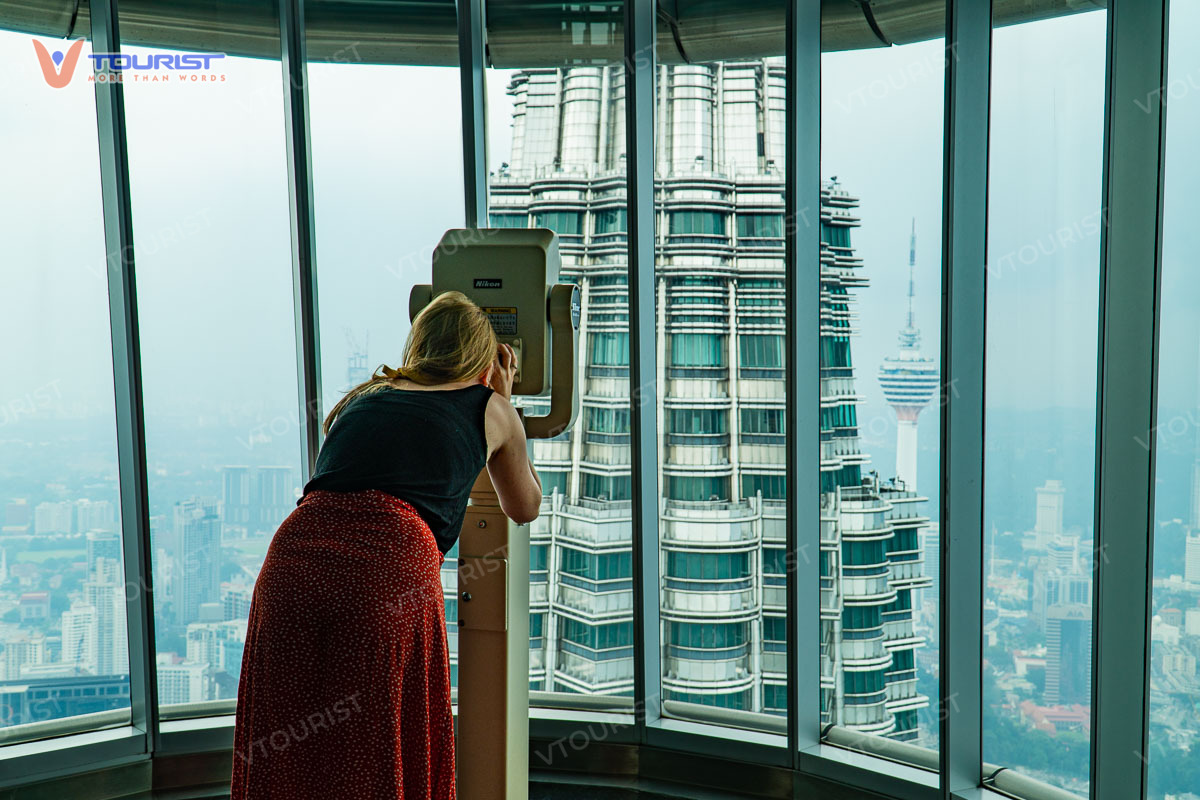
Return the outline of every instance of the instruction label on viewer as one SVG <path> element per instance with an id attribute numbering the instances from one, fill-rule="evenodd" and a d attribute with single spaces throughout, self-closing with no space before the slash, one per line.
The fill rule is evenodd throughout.
<path id="1" fill-rule="evenodd" d="M 498 336 L 515 336 L 517 332 L 517 307 L 482 307 L 482 311 L 487 315 L 495 331 Z"/>

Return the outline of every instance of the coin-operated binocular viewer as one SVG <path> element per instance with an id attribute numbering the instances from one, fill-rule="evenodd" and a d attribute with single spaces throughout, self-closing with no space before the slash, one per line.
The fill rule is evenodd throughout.
<path id="1" fill-rule="evenodd" d="M 474 485 L 458 544 L 458 619 L 446 621 L 458 627 L 458 693 L 457 790 L 460 800 L 525 800 L 528 795 L 529 525 L 516 525 L 504 515 L 485 467 Z M 513 395 L 534 396 L 549 394 L 549 414 L 522 417 L 528 439 L 557 436 L 574 423 L 579 407 L 575 362 L 581 296 L 577 285 L 557 283 L 560 261 L 556 234 L 546 229 L 452 229 L 445 233 L 433 254 L 432 284 L 414 286 L 410 296 L 410 316 L 415 317 L 435 296 L 446 291 L 460 291 L 480 306 L 490 319 L 500 342 L 512 345 L 518 363 Z"/>

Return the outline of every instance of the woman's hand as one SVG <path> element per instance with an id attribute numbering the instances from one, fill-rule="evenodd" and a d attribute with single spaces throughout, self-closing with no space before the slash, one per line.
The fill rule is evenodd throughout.
<path id="1" fill-rule="evenodd" d="M 517 371 L 515 351 L 509 344 L 500 343 L 496 361 L 489 380 L 488 385 L 497 393 L 510 400 L 513 386 Z"/>

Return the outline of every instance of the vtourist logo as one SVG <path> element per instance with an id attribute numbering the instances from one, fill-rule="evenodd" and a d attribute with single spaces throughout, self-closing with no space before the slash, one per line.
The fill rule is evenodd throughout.
<path id="1" fill-rule="evenodd" d="M 46 82 L 51 88 L 60 89 L 65 87 L 71 82 L 84 41 L 80 39 L 74 42 L 65 54 L 60 50 L 56 50 L 51 54 L 42 43 L 34 39 L 33 45 Z"/>
<path id="2" fill-rule="evenodd" d="M 93 63 L 93 71 L 86 80 L 98 82 L 159 82 L 218 83 L 225 82 L 226 74 L 214 72 L 213 62 L 226 58 L 224 53 L 194 53 L 151 52 L 147 53 L 91 53 L 88 57 Z M 72 80 L 84 43 L 83 39 L 76 40 L 65 53 L 56 49 L 52 54 L 39 40 L 33 39 L 33 45 L 46 82 L 51 87 L 57 89 L 65 88 Z"/>

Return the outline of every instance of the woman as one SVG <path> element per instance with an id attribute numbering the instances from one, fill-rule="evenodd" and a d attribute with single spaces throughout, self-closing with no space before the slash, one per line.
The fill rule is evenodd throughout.
<path id="1" fill-rule="evenodd" d="M 485 463 L 505 513 L 520 524 L 536 518 L 541 500 L 541 484 L 527 457 L 523 427 L 509 399 L 516 371 L 513 349 L 499 345 L 486 315 L 460 292 L 440 294 L 413 322 L 400 369 L 381 368 L 370 380 L 352 389 L 332 410 L 325 422 L 326 439 L 301 501 L 274 536 L 254 589 L 240 679 L 235 736 L 232 800 L 366 798 L 373 800 L 444 800 L 455 797 L 453 724 L 440 567 L 459 532 L 471 486 Z"/>

